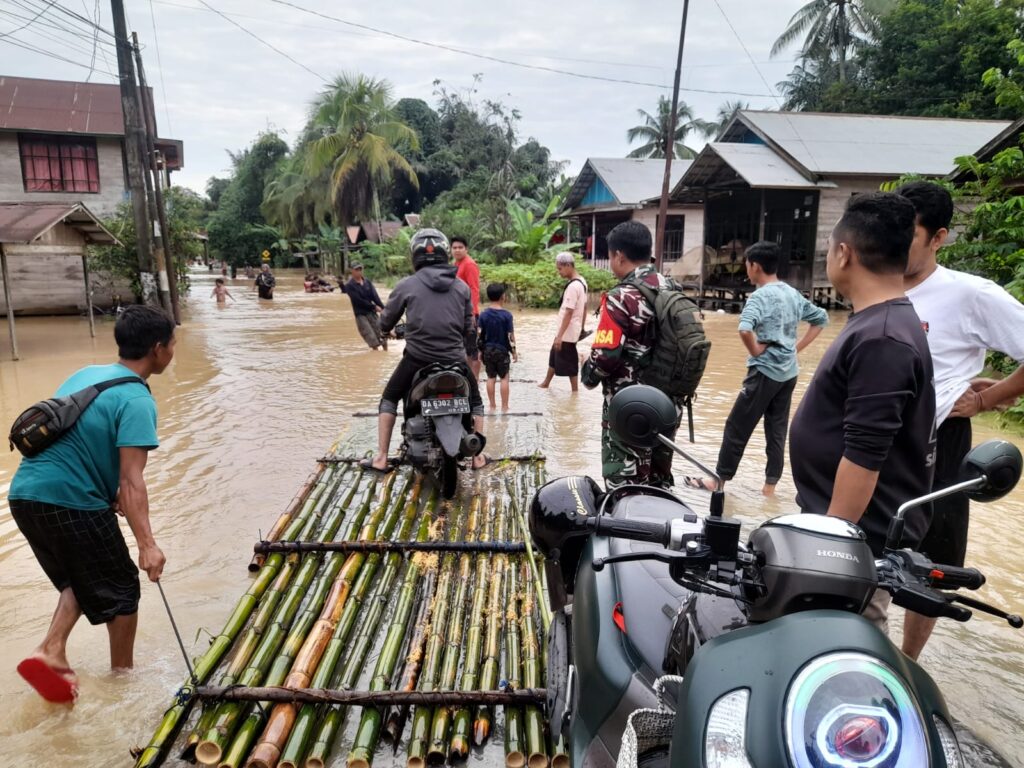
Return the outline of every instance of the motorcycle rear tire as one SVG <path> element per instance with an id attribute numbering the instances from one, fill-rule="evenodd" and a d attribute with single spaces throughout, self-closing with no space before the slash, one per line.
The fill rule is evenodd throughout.
<path id="1" fill-rule="evenodd" d="M 436 472 L 436 476 L 440 486 L 442 497 L 447 500 L 453 498 L 456 492 L 458 476 L 458 465 L 456 459 L 445 455 L 442 460 L 441 465 Z"/>

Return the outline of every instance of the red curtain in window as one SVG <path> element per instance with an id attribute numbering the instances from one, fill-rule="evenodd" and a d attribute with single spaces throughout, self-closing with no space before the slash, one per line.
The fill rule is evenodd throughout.
<path id="1" fill-rule="evenodd" d="M 67 139 L 60 137 L 22 137 L 21 148 L 25 191 L 42 192 L 73 192 L 96 193 L 100 192 L 97 154 L 94 139 Z"/>

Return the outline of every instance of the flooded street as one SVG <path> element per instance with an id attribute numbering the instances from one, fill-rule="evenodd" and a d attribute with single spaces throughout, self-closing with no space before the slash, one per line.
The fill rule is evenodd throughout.
<path id="1" fill-rule="evenodd" d="M 168 560 L 163 583 L 185 641 L 195 656 L 205 647 L 205 630 L 216 632 L 250 579 L 246 569 L 254 543 L 272 524 L 340 433 L 356 435 L 360 444 L 373 444 L 375 421 L 351 414 L 375 410 L 382 388 L 400 354 L 400 342 L 385 354 L 368 350 L 357 333 L 348 298 L 338 294 L 304 294 L 297 272 L 279 272 L 275 301 L 258 303 L 246 280 L 227 281 L 238 302 L 221 308 L 208 298 L 214 274 L 193 271 L 193 287 L 173 366 L 150 382 L 159 407 L 160 449 L 152 454 L 147 472 L 154 533 Z M 106 631 L 82 621 L 72 636 L 68 653 L 81 678 L 81 699 L 72 711 L 45 704 L 15 673 L 15 664 L 41 639 L 57 598 L 7 511 L 6 491 L 18 462 L 18 453 L 0 453 L 0 589 L 2 593 L 0 680 L 0 766 L 132 765 L 127 750 L 146 743 L 186 672 L 156 588 L 144 579 L 135 672 L 118 678 L 109 675 Z M 547 476 L 582 472 L 600 478 L 600 392 L 584 391 L 571 397 L 565 380 L 556 380 L 549 391 L 539 390 L 554 329 L 554 312 L 516 311 L 515 316 L 520 363 L 512 368 L 511 411 L 543 412 L 543 416 L 489 416 L 486 422 L 489 452 L 494 456 L 540 450 L 548 457 Z M 1014 765 L 1024 765 L 1024 645 L 1021 634 L 995 619 L 980 615 L 965 625 L 943 620 L 922 660 L 942 688 L 954 714 L 999 748 Z M 90 339 L 85 318 L 18 318 L 21 362 L 11 363 L 6 338 L 0 344 L 0 422 L 6 427 L 25 406 L 52 393 L 79 366 L 116 360 L 110 320 L 97 323 L 97 339 Z M 1016 560 L 1024 548 L 1024 485 L 993 506 L 975 505 L 968 561 L 989 577 L 982 596 L 1014 612 L 1024 612 L 1024 571 Z M 707 328 L 715 346 L 696 406 L 696 454 L 713 464 L 724 422 L 744 374 L 745 352 L 735 332 L 736 315 L 708 315 Z M 750 524 L 796 509 L 788 469 L 773 500 L 762 499 L 764 440 L 757 432 L 728 495 L 727 512 Z M 823 351 L 839 329 L 844 316 L 835 313 L 832 325 L 803 356 L 798 398 Z M 975 425 L 975 443 L 998 435 L 1022 444 L 1020 438 Z M 703 512 L 708 496 L 683 490 L 680 494 Z"/>

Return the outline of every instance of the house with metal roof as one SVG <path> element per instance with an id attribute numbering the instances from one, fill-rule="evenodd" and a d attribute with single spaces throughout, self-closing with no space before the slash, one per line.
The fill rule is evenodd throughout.
<path id="1" fill-rule="evenodd" d="M 812 294 L 829 288 L 824 264 L 829 236 L 851 195 L 879 190 L 880 185 L 908 173 L 940 178 L 953 171 L 955 157 L 974 153 L 1000 135 L 1011 124 L 1002 121 L 744 110 L 737 112 L 715 140 L 707 145 L 675 184 L 671 199 L 675 205 L 702 205 L 704 210 L 703 242 L 714 255 L 705 259 L 704 278 L 707 285 L 738 288 L 747 285 L 743 261 L 744 249 L 757 240 L 768 239 L 779 243 L 783 256 L 782 275 L 796 287 Z"/>
<path id="2" fill-rule="evenodd" d="M 116 287 L 107 279 L 90 272 L 87 259 L 87 245 L 115 245 L 119 241 L 82 203 L 30 202 L 26 203 L 0 203 L 0 313 L 7 315 L 11 355 L 16 361 L 19 357 L 14 314 L 86 311 L 91 335 L 95 336 L 92 310 L 97 289 L 105 303 L 109 303 L 112 291 L 127 290 L 129 286 Z"/>
<path id="3" fill-rule="evenodd" d="M 653 237 L 656 230 L 659 204 L 664 174 L 664 159 L 588 158 L 569 192 L 559 215 L 570 221 L 573 227 L 573 239 L 584 243 L 586 257 L 597 264 L 605 264 L 607 260 L 607 234 L 616 224 L 630 220 L 639 220 L 649 227 Z M 667 215 L 664 257 L 665 264 L 677 261 L 683 254 L 701 245 L 703 240 L 703 204 L 678 203 L 671 206 Z M 672 169 L 672 185 L 677 184 L 690 164 L 690 160 L 675 160 Z"/>
<path id="4" fill-rule="evenodd" d="M 0 202 L 84 203 L 98 216 L 109 216 L 128 196 L 123 146 L 124 130 L 120 89 L 117 84 L 92 83 L 0 76 Z M 156 139 L 155 147 L 163 164 L 162 178 L 168 186 L 170 173 L 183 167 L 183 143 L 172 139 Z M 147 88 L 144 97 L 152 101 L 152 90 Z M 157 135 L 156 126 L 151 124 L 152 134 Z"/>

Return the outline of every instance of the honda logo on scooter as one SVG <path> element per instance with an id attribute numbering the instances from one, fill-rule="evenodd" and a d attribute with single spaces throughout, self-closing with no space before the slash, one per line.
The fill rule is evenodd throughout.
<path id="1" fill-rule="evenodd" d="M 846 560 L 859 563 L 860 561 L 858 557 L 852 553 L 833 550 L 823 550 L 819 549 L 817 552 L 817 556 Z"/>

